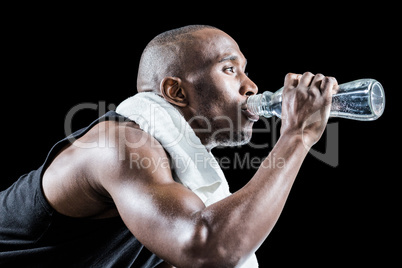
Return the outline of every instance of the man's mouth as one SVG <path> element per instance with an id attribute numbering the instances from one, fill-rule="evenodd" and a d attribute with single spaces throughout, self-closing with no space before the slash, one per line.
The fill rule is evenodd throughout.
<path id="1" fill-rule="evenodd" d="M 249 120 L 255 122 L 259 120 L 259 116 L 252 113 L 248 110 L 246 106 L 242 106 L 241 109 L 242 114 L 246 116 Z"/>

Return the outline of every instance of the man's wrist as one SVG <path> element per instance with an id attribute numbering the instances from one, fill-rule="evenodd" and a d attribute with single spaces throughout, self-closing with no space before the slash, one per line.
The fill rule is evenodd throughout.
<path id="1" fill-rule="evenodd" d="M 308 153 L 312 146 L 307 141 L 305 136 L 301 133 L 297 133 L 285 132 L 284 134 L 283 132 L 278 141 L 279 142 L 280 141 L 284 143 L 287 147 L 299 148 L 305 151 L 305 153 Z"/>

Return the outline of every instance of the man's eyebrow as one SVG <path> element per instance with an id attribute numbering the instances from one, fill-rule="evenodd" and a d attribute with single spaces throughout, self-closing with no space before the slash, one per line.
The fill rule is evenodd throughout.
<path id="1" fill-rule="evenodd" d="M 238 56 L 234 55 L 229 55 L 227 56 L 226 56 L 219 60 L 219 63 L 226 61 L 234 61 L 238 60 Z"/>
<path id="2" fill-rule="evenodd" d="M 219 60 L 219 63 L 227 61 L 236 61 L 238 60 L 238 56 L 234 55 L 228 55 L 230 56 L 223 57 L 223 58 Z M 245 59 L 245 63 L 243 68 L 245 69 L 247 65 L 247 59 Z"/>
<path id="3" fill-rule="evenodd" d="M 219 60 L 219 63 L 226 61 L 236 61 L 240 58 L 238 56 L 234 55 L 228 55 L 230 56 L 226 56 Z M 247 58 L 246 61 L 244 64 L 245 67 L 247 64 Z"/>

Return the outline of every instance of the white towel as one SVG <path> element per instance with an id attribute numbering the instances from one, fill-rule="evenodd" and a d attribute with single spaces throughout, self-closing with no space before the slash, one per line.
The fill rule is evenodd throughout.
<path id="1" fill-rule="evenodd" d="M 206 206 L 210 205 L 230 195 L 229 187 L 225 177 L 218 163 L 212 153 L 208 152 L 195 133 L 179 111 L 162 97 L 154 93 L 148 92 L 143 92 L 135 95 L 125 100 L 117 107 L 116 112 L 124 116 L 137 123 L 142 130 L 150 134 L 161 144 L 171 157 L 172 169 L 172 173 L 176 181 L 184 185 L 192 191 L 203 201 Z M 240 267 L 245 268 L 253 268 L 258 267 L 258 262 L 254 254 Z"/>

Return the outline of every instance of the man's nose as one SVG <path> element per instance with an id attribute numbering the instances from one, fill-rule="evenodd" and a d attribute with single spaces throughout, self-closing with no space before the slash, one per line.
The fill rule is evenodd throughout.
<path id="1" fill-rule="evenodd" d="M 240 89 L 240 94 L 242 95 L 249 96 L 257 94 L 258 90 L 258 88 L 256 84 L 248 77 L 246 75 L 246 77 L 243 81 L 242 86 Z"/>

